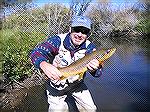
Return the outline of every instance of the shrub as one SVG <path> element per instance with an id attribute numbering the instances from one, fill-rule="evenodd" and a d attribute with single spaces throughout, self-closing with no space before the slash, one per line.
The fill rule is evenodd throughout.
<path id="1" fill-rule="evenodd" d="M 45 35 L 39 33 L 33 32 L 31 33 L 27 32 L 23 32 L 16 30 L 18 31 L 10 30 L 1 30 L 2 38 L 2 54 L 3 54 L 1 58 L 2 60 L 2 72 L 4 76 L 10 80 L 18 80 L 23 76 L 27 75 L 28 76 L 32 74 L 32 70 L 31 69 L 32 65 L 30 61 L 29 56 L 30 52 L 38 42 L 42 41 L 45 37 Z"/>

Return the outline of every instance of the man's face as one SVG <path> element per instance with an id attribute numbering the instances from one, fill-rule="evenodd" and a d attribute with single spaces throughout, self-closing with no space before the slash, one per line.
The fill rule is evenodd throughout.
<path id="1" fill-rule="evenodd" d="M 87 38 L 88 33 L 89 35 L 90 29 L 80 26 L 78 27 L 72 27 L 71 30 L 71 37 L 73 44 L 79 46 L 77 45 L 81 45 Z"/>

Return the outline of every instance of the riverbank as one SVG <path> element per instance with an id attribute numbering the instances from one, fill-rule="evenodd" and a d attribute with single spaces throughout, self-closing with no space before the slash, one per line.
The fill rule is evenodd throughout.
<path id="1" fill-rule="evenodd" d="M 16 81 L 7 83 L 7 84 L 2 82 L 1 80 L 1 82 L 0 91 L 1 89 L 0 94 L 0 100 L 1 98 L 0 106 L 1 110 L 5 112 L 5 111 L 9 111 L 9 112 L 11 111 L 23 109 L 23 108 L 25 104 L 23 103 L 27 102 L 26 100 L 31 94 L 32 93 L 37 94 L 39 90 L 44 92 L 45 90 L 44 85 L 44 81 L 42 75 L 40 76 L 39 72 L 35 72 L 32 76 L 25 79 L 21 82 Z M 34 88 L 37 88 L 37 89 L 36 91 Z M 36 87 L 40 87 L 38 88 Z M 46 102 L 46 99 L 45 100 Z"/>

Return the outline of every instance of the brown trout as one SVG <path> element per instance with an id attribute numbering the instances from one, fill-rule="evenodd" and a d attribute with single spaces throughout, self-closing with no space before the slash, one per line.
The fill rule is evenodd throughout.
<path id="1" fill-rule="evenodd" d="M 83 77 L 84 72 L 87 71 L 87 67 L 86 66 L 91 60 L 95 59 L 99 60 L 99 62 L 100 64 L 109 58 L 115 53 L 116 49 L 117 48 L 112 48 L 108 49 L 103 49 L 94 51 L 90 54 L 89 54 L 78 60 L 69 65 L 69 66 L 61 68 L 58 68 L 63 75 L 61 75 L 63 76 L 59 79 L 62 80 L 70 76 L 73 76 L 78 74 L 79 76 L 80 74 L 80 79 L 84 78 Z"/>

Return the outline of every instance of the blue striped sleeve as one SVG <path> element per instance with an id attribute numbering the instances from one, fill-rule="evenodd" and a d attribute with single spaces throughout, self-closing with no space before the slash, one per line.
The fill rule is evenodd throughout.
<path id="1" fill-rule="evenodd" d="M 60 37 L 59 36 L 55 36 L 53 37 L 49 37 L 47 40 L 40 44 L 35 47 L 32 51 L 30 55 L 30 58 L 33 64 L 33 66 L 34 64 L 36 68 L 39 68 L 40 67 L 40 63 L 43 61 L 49 61 L 49 60 L 53 54 L 53 56 L 54 56 L 58 54 L 59 47 L 61 43 Z"/>

